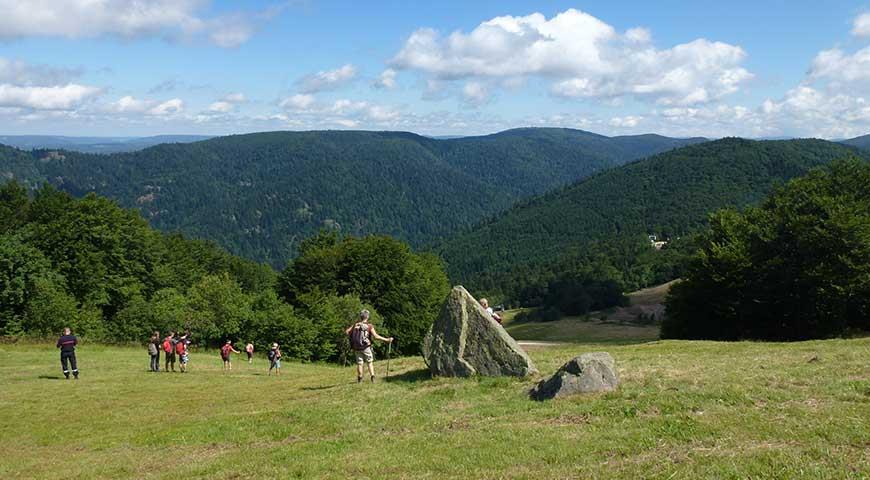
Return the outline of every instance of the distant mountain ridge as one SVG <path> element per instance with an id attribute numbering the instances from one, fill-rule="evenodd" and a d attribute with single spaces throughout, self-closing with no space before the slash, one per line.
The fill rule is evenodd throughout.
<path id="1" fill-rule="evenodd" d="M 862 136 L 840 141 L 840 143 L 864 149 L 865 150 L 870 150 L 870 134 Z"/>
<path id="2" fill-rule="evenodd" d="M 61 149 L 86 153 L 112 153 L 138 151 L 151 146 L 166 143 L 189 143 L 208 139 L 214 137 L 201 135 L 163 135 L 143 137 L 80 137 L 41 135 L 10 135 L 4 136 L 0 135 L 0 143 L 25 150 L 40 149 Z"/>
<path id="3" fill-rule="evenodd" d="M 776 184 L 804 174 L 813 168 L 854 154 L 870 160 L 870 153 L 836 143 L 820 140 L 757 141 L 734 138 L 728 138 L 680 148 L 604 171 L 565 187 L 527 200 L 463 233 L 448 239 L 437 248 L 447 263 L 451 279 L 474 289 L 505 292 L 514 275 L 563 263 L 573 255 L 580 255 L 591 244 L 629 238 L 641 239 L 649 233 L 664 237 L 686 235 L 703 225 L 709 213 L 728 206 L 741 207 L 756 203 Z"/>
<path id="4" fill-rule="evenodd" d="M 579 130 L 555 128 L 530 128 L 510 130 L 490 135 L 439 140 L 405 132 L 336 131 L 270 132 L 220 137 L 194 143 L 157 145 L 138 152 L 94 155 L 54 149 L 27 151 L 0 147 L 0 175 L 35 185 L 47 181 L 79 197 L 90 191 L 118 200 L 124 206 L 136 208 L 157 228 L 215 240 L 234 253 L 281 266 L 292 256 L 299 241 L 322 228 L 335 228 L 350 234 L 380 233 L 393 235 L 417 246 L 431 244 L 511 206 L 515 202 L 642 157 L 696 143 L 704 139 L 676 139 L 654 135 L 609 137 Z"/>

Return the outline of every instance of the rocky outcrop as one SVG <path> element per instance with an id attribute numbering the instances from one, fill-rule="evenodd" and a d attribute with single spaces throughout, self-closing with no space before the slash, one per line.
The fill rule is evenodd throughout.
<path id="1" fill-rule="evenodd" d="M 543 400 L 585 393 L 613 391 L 618 387 L 619 381 L 614 360 L 610 354 L 605 352 L 596 352 L 583 354 L 566 363 L 551 377 L 540 382 L 530 393 L 531 397 L 537 400 Z"/>
<path id="2" fill-rule="evenodd" d="M 424 340 L 423 353 L 433 376 L 457 376 L 466 377 L 475 375 L 490 376 L 526 376 L 537 372 L 531 360 L 525 352 L 507 332 L 481 306 L 462 286 L 455 286 L 448 296 L 437 319 Z"/>

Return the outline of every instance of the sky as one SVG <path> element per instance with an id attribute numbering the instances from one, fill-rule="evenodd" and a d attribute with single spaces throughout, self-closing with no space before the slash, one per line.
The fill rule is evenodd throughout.
<path id="1" fill-rule="evenodd" d="M 0 133 L 90 136 L 139 136 L 163 134 L 230 134 L 277 130 L 349 129 L 410 131 L 427 135 L 475 135 L 528 126 L 577 128 L 607 135 L 654 133 L 672 136 L 707 136 L 850 138 L 870 133 L 870 4 L 867 0 L 826 2 L 797 0 L 737 1 L 451 1 L 424 2 L 394 1 L 259 0 L 255 1 L 157 0 L 0 0 Z"/>

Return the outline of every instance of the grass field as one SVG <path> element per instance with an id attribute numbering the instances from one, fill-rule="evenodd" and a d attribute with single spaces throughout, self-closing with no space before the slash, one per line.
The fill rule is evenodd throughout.
<path id="1" fill-rule="evenodd" d="M 870 338 L 783 344 L 667 341 L 605 347 L 617 360 L 623 385 L 619 392 L 538 403 L 526 398 L 532 379 L 430 379 L 418 358 L 392 359 L 390 381 L 357 385 L 352 367 L 286 363 L 281 378 L 265 376 L 266 361 L 260 358 L 252 368 L 239 360 L 233 373 L 223 375 L 217 353 L 193 353 L 190 374 L 148 373 L 145 350 L 82 344 L 78 353 L 82 379 L 63 381 L 54 348 L 0 344 L 0 478 L 632 478 L 867 478 L 870 474 Z M 541 371 L 550 372 L 577 353 L 602 349 L 602 345 L 576 344 L 531 351 Z"/>
<path id="2" fill-rule="evenodd" d="M 565 317 L 557 321 L 549 322 L 516 322 L 515 318 L 521 309 L 502 312 L 505 329 L 516 339 L 522 341 L 547 342 L 627 344 L 652 341 L 659 338 L 659 325 L 640 325 L 634 322 L 639 314 L 654 315 L 660 319 L 664 311 L 664 301 L 669 289 L 676 282 L 670 282 L 665 284 L 645 289 L 628 294 L 629 303 L 627 307 L 612 308 L 605 311 L 591 313 L 585 317 Z"/>

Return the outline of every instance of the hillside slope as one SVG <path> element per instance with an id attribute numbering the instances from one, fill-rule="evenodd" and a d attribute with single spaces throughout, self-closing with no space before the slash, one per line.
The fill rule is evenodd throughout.
<path id="1" fill-rule="evenodd" d="M 840 143 L 860 148 L 866 150 L 870 150 L 870 134 L 854 138 L 841 141 Z"/>
<path id="2" fill-rule="evenodd" d="M 395 236 L 417 246 L 436 241 L 512 205 L 516 200 L 540 193 L 637 158 L 699 141 L 655 136 L 610 138 L 578 130 L 560 129 L 519 129 L 486 136 L 439 140 L 401 132 L 338 131 L 276 132 L 229 136 L 188 144 L 164 144 L 133 153 L 94 155 L 63 151 L 0 149 L 0 173 L 7 178 L 19 178 L 33 185 L 47 181 L 77 196 L 92 191 L 138 209 L 155 227 L 213 239 L 233 252 L 280 267 L 292 256 L 299 241 L 322 228 L 335 228 L 354 235 L 381 233 Z"/>
<path id="3" fill-rule="evenodd" d="M 544 266 L 557 264 L 562 258 L 582 251 L 594 242 L 654 234 L 664 237 L 675 237 L 691 232 L 704 223 L 710 212 L 728 206 L 740 207 L 755 203 L 776 184 L 805 173 L 812 168 L 861 151 L 834 143 L 818 140 L 756 141 L 730 138 L 686 147 L 606 171 L 554 192 L 532 199 L 442 244 L 439 249 L 446 261 L 452 279 L 472 288 L 487 289 L 497 288 L 520 265 Z"/>

